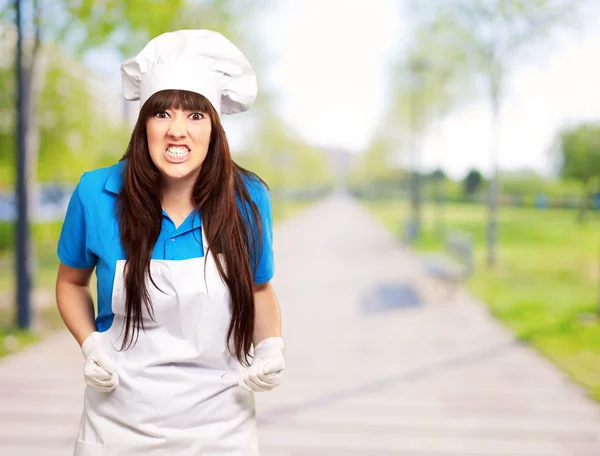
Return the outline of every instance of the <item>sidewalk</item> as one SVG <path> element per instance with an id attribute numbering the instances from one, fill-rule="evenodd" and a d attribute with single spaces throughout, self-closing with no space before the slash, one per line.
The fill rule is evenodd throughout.
<path id="1" fill-rule="evenodd" d="M 489 316 L 485 307 L 461 290 L 449 300 L 441 286 L 425 276 L 417 256 L 403 247 L 357 203 L 341 195 L 324 201 L 277 227 L 275 233 L 276 267 L 275 287 L 282 305 L 288 369 L 282 386 L 269 393 L 257 394 L 261 456 L 475 456 L 587 456 L 600 455 L 600 406 L 591 400 L 563 374 L 528 347 L 516 343 L 510 333 Z M 14 456 L 70 456 L 79 418 L 83 389 L 81 377 L 82 359 L 69 335 L 63 332 L 32 349 L 0 362 L 0 454 Z"/>

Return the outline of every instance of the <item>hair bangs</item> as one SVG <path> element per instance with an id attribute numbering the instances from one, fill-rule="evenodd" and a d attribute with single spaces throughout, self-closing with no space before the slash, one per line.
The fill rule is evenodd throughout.
<path id="1" fill-rule="evenodd" d="M 163 90 L 154 94 L 147 102 L 147 107 L 148 117 L 153 116 L 160 112 L 163 112 L 169 109 L 180 109 L 186 111 L 196 111 L 204 113 L 210 112 L 211 105 L 207 98 L 200 94 L 194 92 L 183 90 Z"/>

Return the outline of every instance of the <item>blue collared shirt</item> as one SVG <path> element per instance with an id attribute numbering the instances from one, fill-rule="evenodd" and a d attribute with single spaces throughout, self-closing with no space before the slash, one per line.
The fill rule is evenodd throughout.
<path id="1" fill-rule="evenodd" d="M 75 268 L 96 268 L 98 309 L 96 324 L 98 331 L 105 331 L 111 326 L 114 316 L 112 310 L 112 295 L 117 261 L 126 259 L 120 240 L 118 219 L 115 210 L 116 198 L 123 186 L 123 170 L 126 162 L 120 162 L 110 167 L 98 169 L 84 174 L 74 191 L 69 204 L 58 243 L 57 252 L 60 261 L 66 265 Z M 162 228 L 152 254 L 153 260 L 184 260 L 203 256 L 201 225 L 201 215 L 194 210 L 178 228 L 163 210 L 163 219 Z M 262 249 L 254 279 L 255 283 L 266 283 L 273 277 L 274 269 L 272 242 L 272 222 L 270 196 L 266 187 L 256 179 L 246 178 L 245 183 L 252 199 L 259 209 L 262 225 Z"/>

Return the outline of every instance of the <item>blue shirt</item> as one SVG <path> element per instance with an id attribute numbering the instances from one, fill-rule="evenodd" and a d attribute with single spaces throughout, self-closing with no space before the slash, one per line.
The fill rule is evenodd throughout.
<path id="1" fill-rule="evenodd" d="M 60 261 L 66 265 L 75 268 L 89 268 L 96 267 L 98 312 L 96 319 L 97 331 L 104 331 L 111 326 L 114 315 L 112 311 L 112 295 L 117 261 L 126 259 L 120 240 L 118 219 L 115 210 L 116 197 L 124 185 L 122 173 L 125 165 L 124 161 L 107 168 L 98 169 L 84 174 L 72 195 L 67 211 L 58 243 L 57 252 Z M 162 228 L 152 254 L 153 260 L 184 260 L 203 256 L 201 225 L 201 215 L 193 211 L 178 228 L 163 210 L 163 219 Z M 272 244 L 272 222 L 270 196 L 266 187 L 259 181 L 253 178 L 245 178 L 246 186 L 253 201 L 258 207 L 262 223 L 262 249 L 254 276 L 255 283 L 266 283 L 274 276 L 274 266 Z"/>

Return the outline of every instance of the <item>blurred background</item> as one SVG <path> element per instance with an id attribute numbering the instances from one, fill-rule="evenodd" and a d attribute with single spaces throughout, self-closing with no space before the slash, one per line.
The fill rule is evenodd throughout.
<path id="1" fill-rule="evenodd" d="M 63 326 L 55 309 L 56 243 L 71 192 L 83 172 L 115 163 L 123 154 L 140 107 L 121 98 L 119 65 L 159 33 L 182 28 L 207 28 L 220 31 L 240 47 L 258 72 L 259 96 L 253 110 L 224 120 L 235 161 L 260 175 L 271 187 L 275 223 L 287 223 L 331 195 L 344 194 L 356 201 L 422 260 L 426 273 L 443 282 L 458 282 L 488 307 L 490 313 L 520 341 L 532 346 L 596 400 L 600 399 L 600 119 L 600 2 L 588 0 L 183 0 L 125 1 L 91 0 L 21 0 L 19 29 L 16 1 L 0 0 L 0 357 L 21 352 L 28 345 L 41 342 Z"/>

